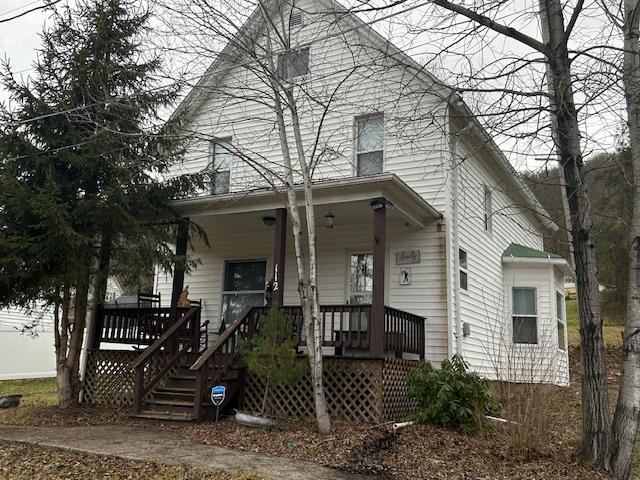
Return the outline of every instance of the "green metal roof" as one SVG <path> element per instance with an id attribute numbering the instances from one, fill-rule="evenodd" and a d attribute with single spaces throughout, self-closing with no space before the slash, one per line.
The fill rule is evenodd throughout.
<path id="1" fill-rule="evenodd" d="M 544 258 L 561 259 L 564 258 L 560 255 L 540 250 L 538 250 L 515 243 L 511 243 L 503 253 L 501 257 L 532 258 Z"/>

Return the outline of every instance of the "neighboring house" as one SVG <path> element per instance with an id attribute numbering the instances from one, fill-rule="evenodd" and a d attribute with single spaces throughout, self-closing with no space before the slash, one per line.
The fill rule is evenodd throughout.
<path id="1" fill-rule="evenodd" d="M 331 158 L 316 167 L 315 212 L 318 222 L 319 288 L 321 304 L 371 303 L 373 278 L 371 198 L 384 197 L 395 205 L 387 214 L 384 283 L 384 304 L 426 317 L 426 359 L 436 363 L 458 352 L 483 376 L 506 378 L 516 362 L 526 362 L 526 357 L 543 357 L 545 367 L 536 368 L 535 379 L 568 384 L 563 276 L 570 273 L 564 259 L 542 252 L 544 228 L 554 228 L 542 206 L 459 98 L 364 23 L 331 0 L 300 1 L 294 5 L 296 27 L 291 39 L 300 42 L 300 73 L 309 88 L 320 90 L 343 80 L 346 85 L 324 121 L 325 144 L 335 147 Z M 201 138 L 192 144 L 182 171 L 197 171 L 212 163 L 219 171 L 210 193 L 177 203 L 184 213 L 207 230 L 210 248 L 193 238 L 194 254 L 203 264 L 186 279 L 192 299 L 202 299 L 203 317 L 210 321 L 211 332 L 217 332 L 221 322 L 231 322 L 244 305 L 262 305 L 264 285 L 274 276 L 274 228 L 264 224 L 282 204 L 241 157 L 246 155 L 257 161 L 280 163 L 280 147 L 270 110 L 258 101 L 232 95 L 249 85 L 260 90 L 259 80 L 225 49 L 181 107 L 193 115 L 189 125 Z M 284 305 L 299 303 L 292 241 L 287 242 L 284 273 Z M 311 108 L 301 114 L 305 140 L 312 141 L 318 117 Z M 170 298 L 171 279 L 159 273 L 156 287 L 166 299 Z M 259 38 L 259 22 L 254 15 L 243 28 L 245 32 Z M 329 218 L 334 228 L 322 228 Z"/>
<path id="2" fill-rule="evenodd" d="M 54 344 L 53 319 L 51 311 L 44 309 L 38 309 L 33 312 L 13 308 L 9 309 L 0 309 L 0 380 L 15 379 L 52 377 L 56 375 Z"/>
<path id="3" fill-rule="evenodd" d="M 321 123 L 313 189 L 317 230 L 318 282 L 329 408 L 332 415 L 378 422 L 405 416 L 411 406 L 406 393 L 406 373 L 420 357 L 436 363 L 458 353 L 481 375 L 505 380 L 547 382 L 566 385 L 569 380 L 562 276 L 570 273 L 566 261 L 543 250 L 543 228 L 556 228 L 538 201 L 458 96 L 352 14 L 331 0 L 301 0 L 292 7 L 272 0 L 264 6 L 269 13 L 280 6 L 294 15 L 278 23 L 292 26 L 294 78 L 304 81 L 305 92 L 317 100 L 341 85 L 327 110 L 319 114 L 317 103 L 300 100 L 300 114 L 303 146 L 309 154 Z M 236 349 L 238 338 L 252 334 L 265 311 L 265 289 L 274 282 L 272 297 L 297 324 L 298 350 L 304 352 L 306 339 L 301 329 L 296 264 L 281 191 L 270 188 L 259 166 L 282 170 L 281 150 L 267 83 L 251 69 L 252 62 L 229 44 L 178 109 L 185 129 L 195 134 L 182 167 L 172 173 L 196 172 L 213 165 L 216 175 L 209 191 L 175 202 L 176 210 L 205 229 L 207 242 L 195 236 L 187 243 L 187 229 L 179 226 L 175 252 L 184 256 L 188 243 L 202 264 L 186 278 L 178 267 L 173 276 L 158 272 L 154 286 L 163 299 L 163 308 L 103 310 L 91 342 L 86 394 L 90 402 L 134 406 L 134 412 L 145 418 L 201 419 L 203 407 L 210 406 L 209 388 L 219 382 L 226 383 L 230 393 L 244 391 L 245 404 L 254 405 L 261 387 L 245 374 Z M 274 401 L 287 415 L 313 415 L 308 383 Z M 264 41 L 260 12 L 253 14 L 236 39 Z M 139 356 L 99 348 L 108 342 L 148 346 Z M 176 299 L 186 284 L 191 301 L 200 302 L 175 313 Z M 167 364 L 166 351 L 177 351 Z"/>

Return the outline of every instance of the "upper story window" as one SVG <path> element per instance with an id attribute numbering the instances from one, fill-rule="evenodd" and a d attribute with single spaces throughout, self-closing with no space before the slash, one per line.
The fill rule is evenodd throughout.
<path id="1" fill-rule="evenodd" d="M 303 12 L 300 10 L 296 10 L 291 13 L 291 14 L 289 18 L 289 28 L 292 29 L 299 27 L 303 25 Z"/>
<path id="2" fill-rule="evenodd" d="M 231 141 L 229 139 L 213 141 L 213 171 L 212 194 L 220 194 L 229 193 L 230 185 L 230 178 L 232 158 Z"/>
<path id="3" fill-rule="evenodd" d="M 530 287 L 512 287 L 512 332 L 513 343 L 530 344 L 538 344 L 537 321 L 537 295 L 536 288 Z"/>
<path id="4" fill-rule="evenodd" d="M 558 345 L 559 350 L 566 350 L 566 314 L 564 296 L 562 292 L 556 291 L 556 315 L 557 323 Z"/>
<path id="5" fill-rule="evenodd" d="M 492 229 L 492 215 L 493 211 L 492 200 L 492 191 L 489 187 L 485 185 L 484 188 L 484 230 L 491 233 Z"/>
<path id="6" fill-rule="evenodd" d="M 278 54 L 278 73 L 281 78 L 290 80 L 297 77 L 306 75 L 309 70 L 309 48 L 305 47 L 297 50 L 293 50 L 287 53 Z M 291 66 L 291 72 L 288 71 Z"/>
<path id="7" fill-rule="evenodd" d="M 384 133 L 384 118 L 382 114 L 363 117 L 356 119 L 356 129 L 357 175 L 360 176 L 383 173 Z"/>
<path id="8" fill-rule="evenodd" d="M 460 288 L 466 291 L 468 290 L 468 272 L 467 253 L 464 249 L 459 249 L 459 282 Z"/>

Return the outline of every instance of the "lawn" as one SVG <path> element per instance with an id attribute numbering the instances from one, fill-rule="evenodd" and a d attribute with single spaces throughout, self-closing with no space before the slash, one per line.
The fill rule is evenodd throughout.
<path id="1" fill-rule="evenodd" d="M 566 300 L 568 335 L 568 339 L 570 347 L 580 347 L 580 339 L 578 313 L 577 303 L 575 299 L 570 300 Z M 617 319 L 612 319 L 604 316 L 603 334 L 604 340 L 606 346 L 615 346 L 617 347 L 622 345 L 622 339 L 621 335 L 623 330 L 622 322 Z"/>
<path id="2" fill-rule="evenodd" d="M 10 380 L 0 381 L 0 396 L 16 394 L 20 394 L 23 396 L 21 400 L 21 405 L 26 406 L 50 406 L 57 405 L 56 382 L 56 378 L 43 378 L 39 379 Z"/>

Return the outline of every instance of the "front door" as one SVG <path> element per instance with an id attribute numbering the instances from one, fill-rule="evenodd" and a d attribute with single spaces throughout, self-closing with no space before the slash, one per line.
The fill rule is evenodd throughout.
<path id="1" fill-rule="evenodd" d="M 265 291 L 266 271 L 267 262 L 263 259 L 257 260 L 245 260 L 229 261 L 225 262 L 225 268 L 222 298 L 222 303 L 221 318 L 224 323 L 228 324 L 234 321 L 243 308 L 250 306 L 262 306 L 265 304 L 264 295 Z"/>
<path id="2" fill-rule="evenodd" d="M 370 253 L 351 253 L 349 260 L 349 279 L 348 283 L 349 289 L 348 296 L 348 303 L 352 305 L 369 305 L 372 301 L 373 277 L 373 255 Z M 368 316 L 365 312 L 353 312 L 350 316 L 350 330 L 355 331 L 362 331 L 367 330 Z"/>

